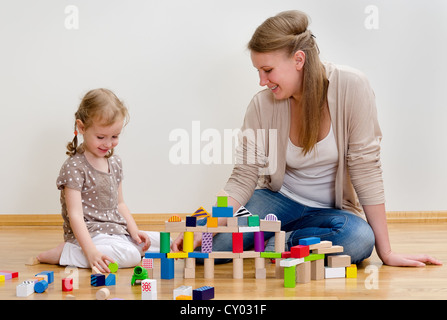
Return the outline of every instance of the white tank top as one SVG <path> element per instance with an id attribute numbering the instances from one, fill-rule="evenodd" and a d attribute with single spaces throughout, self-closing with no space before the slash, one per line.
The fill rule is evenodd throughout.
<path id="1" fill-rule="evenodd" d="M 283 185 L 279 192 L 284 195 L 306 206 L 325 208 L 333 208 L 335 205 L 335 179 L 338 163 L 338 151 L 332 125 L 328 134 L 323 140 L 317 143 L 314 149 L 305 156 L 302 154 L 302 148 L 295 146 L 289 138 L 286 156 L 286 170 Z"/>

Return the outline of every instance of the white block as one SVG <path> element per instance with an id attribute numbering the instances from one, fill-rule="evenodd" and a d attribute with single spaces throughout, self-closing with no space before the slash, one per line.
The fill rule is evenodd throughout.
<path id="1" fill-rule="evenodd" d="M 345 267 L 333 267 L 333 268 L 325 266 L 325 278 L 345 278 Z"/>
<path id="2" fill-rule="evenodd" d="M 145 292 L 157 292 L 157 280 L 155 279 L 145 279 L 141 281 L 141 289 L 142 293 Z"/>
<path id="3" fill-rule="evenodd" d="M 288 267 L 295 266 L 299 264 L 304 262 L 304 258 L 288 258 L 280 261 L 280 266 L 283 267 Z"/>
<path id="4" fill-rule="evenodd" d="M 243 233 L 244 232 L 256 232 L 260 231 L 260 227 L 258 226 L 239 226 L 238 230 Z"/>
<path id="5" fill-rule="evenodd" d="M 24 281 L 24 282 L 16 286 L 16 295 L 19 297 L 26 297 L 34 293 L 34 281 Z"/>
<path id="6" fill-rule="evenodd" d="M 157 300 L 157 291 L 143 291 L 141 296 L 141 300 Z"/>
<path id="7" fill-rule="evenodd" d="M 183 285 L 173 290 L 173 300 L 176 300 L 176 297 L 180 295 L 192 296 L 192 286 L 187 286 Z"/>

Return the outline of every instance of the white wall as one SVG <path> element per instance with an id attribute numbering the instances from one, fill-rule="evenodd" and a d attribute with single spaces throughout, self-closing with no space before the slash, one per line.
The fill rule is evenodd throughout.
<path id="1" fill-rule="evenodd" d="M 65 159 L 65 144 L 73 138 L 73 115 L 84 93 L 91 88 L 106 87 L 113 90 L 129 107 L 132 119 L 123 133 L 117 152 L 123 159 L 125 171 L 124 190 L 128 205 L 134 213 L 192 212 L 199 206 L 209 207 L 215 200 L 215 193 L 223 187 L 232 169 L 224 160 L 224 131 L 239 128 L 251 97 L 259 90 L 257 72 L 252 66 L 245 46 L 257 26 L 268 17 L 284 10 L 301 9 L 312 17 L 310 28 L 317 37 L 322 59 L 355 67 L 366 73 L 376 92 L 379 117 L 384 135 L 382 155 L 388 210 L 446 210 L 447 152 L 447 133 L 444 126 L 447 116 L 444 98 L 447 68 L 447 2 L 443 0 L 372 1 L 352 0 L 285 0 L 277 1 L 255 0 L 166 0 L 96 1 L 24 0 L 0 2 L 0 90 L 1 94 L 0 159 L 0 214 L 60 213 L 59 194 L 54 185 L 60 166 Z M 191 153 L 189 164 L 173 165 L 170 153 L 178 141 L 170 141 L 169 135 L 180 131 L 187 134 L 192 146 L 200 142 L 195 130 L 202 134 L 217 134 L 222 140 L 222 159 L 209 165 L 195 153 Z M 199 150 L 214 146 L 216 142 L 202 141 Z"/>

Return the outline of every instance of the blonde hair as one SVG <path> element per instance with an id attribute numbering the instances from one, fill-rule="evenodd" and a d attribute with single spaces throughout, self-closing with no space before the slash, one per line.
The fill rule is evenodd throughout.
<path id="1" fill-rule="evenodd" d="M 248 49 L 255 52 L 263 53 L 281 50 L 292 56 L 298 51 L 303 51 L 305 54 L 305 61 L 303 69 L 303 80 L 302 97 L 300 103 L 302 107 L 304 120 L 299 134 L 300 144 L 302 145 L 304 154 L 310 152 L 317 142 L 320 128 L 320 121 L 327 97 L 328 82 L 324 67 L 319 58 L 319 50 L 314 37 L 311 31 L 307 29 L 309 23 L 309 19 L 307 15 L 300 11 L 295 10 L 291 11 L 285 11 L 267 19 L 256 30 L 248 44 Z"/>
<path id="2" fill-rule="evenodd" d="M 83 153 L 84 151 L 82 144 L 78 146 L 77 129 L 76 120 L 81 120 L 86 129 L 92 125 L 96 121 L 105 126 L 111 125 L 117 121 L 123 119 L 125 127 L 129 120 L 128 110 L 123 103 L 112 91 L 102 88 L 101 88 L 88 91 L 83 98 L 75 114 L 75 123 L 74 128 L 75 132 L 75 136 L 73 140 L 67 144 L 67 150 L 66 155 L 73 156 L 77 153 Z M 107 158 L 113 155 L 113 148 L 106 156 Z"/>

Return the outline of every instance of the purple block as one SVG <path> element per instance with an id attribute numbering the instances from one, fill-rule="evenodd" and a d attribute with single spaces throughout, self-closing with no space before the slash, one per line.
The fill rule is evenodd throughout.
<path id="1" fill-rule="evenodd" d="M 255 252 L 264 252 L 265 247 L 264 246 L 264 233 L 263 231 L 259 231 L 254 233 L 254 246 Z"/>
<path id="2" fill-rule="evenodd" d="M 201 253 L 212 253 L 213 243 L 213 237 L 212 233 L 204 232 L 203 231 L 202 238 Z"/>
<path id="3" fill-rule="evenodd" d="M 4 275 L 5 276 L 5 280 L 9 280 L 12 279 L 12 274 L 10 273 L 0 272 L 0 275 Z"/>

